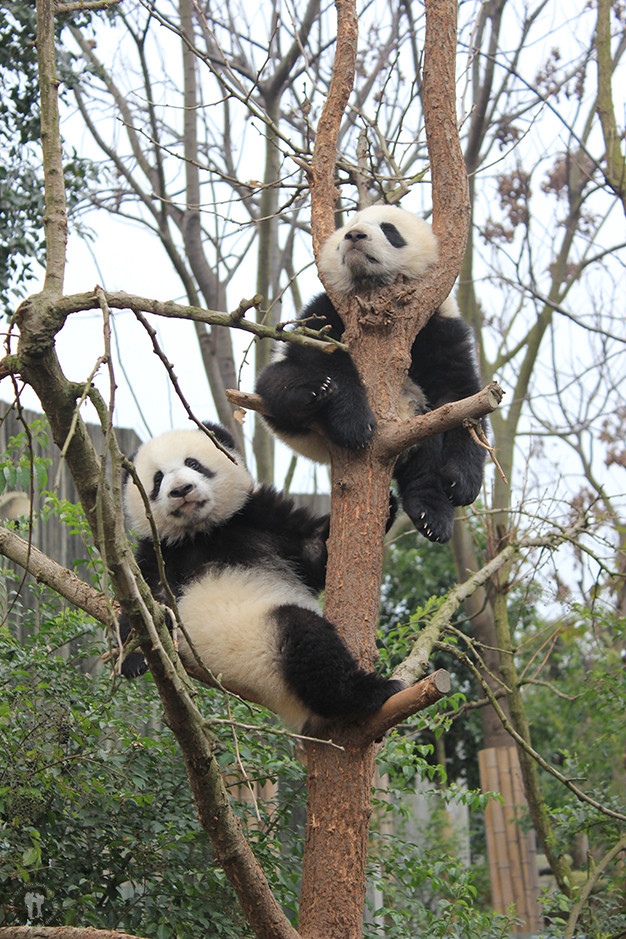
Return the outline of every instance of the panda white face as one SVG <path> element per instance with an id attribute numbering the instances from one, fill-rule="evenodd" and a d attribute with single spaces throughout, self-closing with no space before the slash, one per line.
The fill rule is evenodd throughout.
<path id="1" fill-rule="evenodd" d="M 319 257 L 320 271 L 325 275 L 327 287 L 338 294 L 349 295 L 361 290 L 392 283 L 400 273 L 412 280 L 420 278 L 438 258 L 437 241 L 430 225 L 412 213 L 393 206 L 375 205 L 358 212 L 347 225 L 337 230 L 323 245 Z"/>
<path id="2" fill-rule="evenodd" d="M 245 504 L 253 487 L 253 480 L 244 465 L 242 457 L 236 450 L 232 451 L 237 463 L 233 463 L 201 430 L 168 431 L 142 445 L 133 460 L 140 480 L 149 498 L 151 510 L 160 539 L 174 541 L 212 527 L 226 520 Z M 142 497 L 130 478 L 125 486 L 124 499 L 129 522 L 136 533 L 142 537 L 152 537 Z"/>

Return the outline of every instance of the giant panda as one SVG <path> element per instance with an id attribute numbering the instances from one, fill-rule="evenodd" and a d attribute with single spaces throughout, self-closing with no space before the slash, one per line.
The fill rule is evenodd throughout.
<path id="1" fill-rule="evenodd" d="M 315 717 L 344 719 L 377 711 L 387 698 L 403 688 L 402 683 L 361 669 L 332 624 L 319 613 L 318 597 L 325 584 L 329 516 L 317 517 L 268 485 L 255 486 L 230 433 L 222 426 L 206 422 L 227 452 L 221 452 L 201 429 L 169 431 L 141 445 L 134 458 L 135 469 L 149 499 L 151 513 L 159 535 L 166 577 L 177 599 L 181 621 L 204 664 L 226 689 L 275 711 L 289 727 L 299 731 Z M 129 475 L 124 485 L 124 501 L 128 522 L 139 537 L 136 553 L 137 562 L 155 598 L 167 603 L 159 577 L 151 530 L 139 489 Z M 131 651 L 122 661 L 121 670 L 126 677 L 135 677 L 147 670 L 143 654 Z M 184 637 L 179 638 L 179 652 L 184 665 L 194 666 L 194 657 Z M 122 616 L 119 629 L 124 642 L 130 631 L 128 620 Z"/>
<path id="2" fill-rule="evenodd" d="M 307 346 L 284 342 L 277 358 L 260 373 L 255 387 L 269 412 L 264 416 L 268 426 L 289 446 L 316 462 L 329 462 L 326 440 L 353 451 L 368 445 L 377 425 L 354 362 L 346 351 L 326 353 Z M 430 225 L 412 213 L 393 206 L 374 205 L 359 212 L 323 244 L 319 257 L 319 269 L 332 293 L 345 302 L 359 292 L 394 283 L 400 274 L 409 281 L 419 279 L 438 258 L 437 240 Z M 481 489 L 485 451 L 460 427 L 420 442 L 400 455 L 393 470 L 404 509 L 418 530 L 432 542 L 447 542 L 451 537 L 456 506 L 472 504 Z M 461 318 L 456 301 L 450 296 L 445 300 L 417 336 L 411 348 L 411 362 L 402 395 L 400 417 L 406 418 L 477 393 L 481 388 L 472 328 Z M 302 309 L 298 318 L 314 329 L 330 326 L 329 336 L 340 340 L 344 330 L 343 321 L 326 293 L 319 293 Z"/>

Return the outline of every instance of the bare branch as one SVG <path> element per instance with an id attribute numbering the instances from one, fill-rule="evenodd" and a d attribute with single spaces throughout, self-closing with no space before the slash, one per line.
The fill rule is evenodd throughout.
<path id="1" fill-rule="evenodd" d="M 233 314 L 205 310 L 198 307 L 178 304 L 173 301 L 163 302 L 121 292 L 111 292 L 103 291 L 103 295 L 111 308 L 145 312 L 168 318 L 184 319 L 213 325 L 240 329 L 254 334 L 255 336 L 304 345 L 330 352 L 336 348 L 346 350 L 347 346 L 330 338 L 323 333 L 303 327 L 288 331 L 278 326 L 274 328 L 258 323 L 246 320 L 241 314 L 242 304 L 245 308 L 249 301 L 242 301 Z M 66 295 L 51 305 L 50 312 L 58 321 L 57 330 L 61 328 L 66 317 L 72 313 L 98 308 L 99 304 L 98 297 L 95 291 L 82 294 Z"/>
<path id="2" fill-rule="evenodd" d="M 396 455 L 418 442 L 462 424 L 464 420 L 482 417 L 493 412 L 499 405 L 505 392 L 493 381 L 482 391 L 476 395 L 450 403 L 427 413 L 403 422 L 381 422 L 379 428 L 381 452 L 392 455 Z M 226 393 L 228 399 L 232 404 L 265 414 L 269 413 L 260 395 L 253 393 L 247 393 L 229 388 Z"/>
<path id="3" fill-rule="evenodd" d="M 114 626 L 114 616 L 111 606 L 102 593 L 84 582 L 73 572 L 54 561 L 9 529 L 0 527 L 0 554 L 15 562 L 30 573 L 39 582 L 44 583 L 75 606 L 84 611 L 104 625 Z"/>
<path id="4" fill-rule="evenodd" d="M 91 10 L 91 11 L 111 8 L 122 2 L 122 0 L 75 0 L 69 3 L 63 3 L 56 0 L 55 7 L 55 14 L 65 14 L 73 12 Z"/>

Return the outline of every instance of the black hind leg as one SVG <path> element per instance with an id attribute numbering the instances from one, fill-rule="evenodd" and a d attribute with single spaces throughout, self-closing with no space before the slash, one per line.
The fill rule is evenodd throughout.
<path id="1" fill-rule="evenodd" d="M 327 719 L 352 717 L 377 711 L 388 698 L 404 688 L 402 682 L 384 678 L 373 672 L 367 672 L 359 667 L 354 657 L 340 638 L 333 624 L 315 612 L 295 605 L 282 605 L 273 612 L 278 632 L 281 668 L 286 681 L 303 703 L 319 716 Z"/>
<path id="2" fill-rule="evenodd" d="M 443 439 L 441 477 L 443 488 L 454 505 L 463 506 L 472 504 L 479 494 L 482 484 L 486 450 L 474 441 L 465 427 L 459 427 L 446 432 Z"/>
<path id="3" fill-rule="evenodd" d="M 451 539 L 455 514 L 454 506 L 444 488 L 441 474 L 442 456 L 442 443 L 441 436 L 435 436 L 411 448 L 400 456 L 394 469 L 394 476 L 397 481 L 403 508 L 419 532 L 433 542 L 445 543 Z"/>

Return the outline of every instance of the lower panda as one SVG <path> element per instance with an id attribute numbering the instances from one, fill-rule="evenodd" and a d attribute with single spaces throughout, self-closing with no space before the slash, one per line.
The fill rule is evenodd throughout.
<path id="1" fill-rule="evenodd" d="M 329 516 L 316 517 L 268 485 L 255 486 L 229 432 L 219 425 L 206 423 L 235 463 L 201 430 L 169 431 L 141 445 L 134 458 L 137 474 L 149 498 L 151 512 L 159 535 L 166 577 L 176 597 L 181 620 L 202 661 L 226 689 L 276 712 L 288 726 L 300 731 L 313 716 L 338 719 L 376 712 L 387 698 L 403 688 L 402 683 L 361 669 L 339 636 L 334 625 L 319 614 L 318 596 L 325 583 Z M 124 501 L 128 520 L 139 538 L 135 556 L 155 599 L 166 602 L 159 576 L 150 527 L 139 490 L 129 476 L 124 484 Z M 134 652 L 125 656 L 120 669 L 125 677 L 136 677 L 147 669 L 143 654 Z M 180 637 L 179 652 L 184 665 L 195 663 L 187 641 Z M 131 631 L 127 618 L 120 618 L 120 631 L 123 642 Z"/>
<path id="2" fill-rule="evenodd" d="M 264 416 L 269 426 L 288 446 L 317 462 L 329 462 L 326 441 L 354 451 L 369 444 L 377 424 L 358 373 L 349 353 L 337 350 L 331 354 L 293 343 L 283 343 L 277 358 L 260 373 L 256 387 L 269 413 Z M 438 258 L 437 239 L 427 222 L 398 207 L 378 205 L 360 211 L 322 245 L 318 264 L 330 290 L 347 301 L 357 293 L 393 283 L 400 274 L 410 281 L 419 279 Z M 447 542 L 452 534 L 455 506 L 472 504 L 481 489 L 485 452 L 461 426 L 421 442 L 399 455 L 394 471 L 403 507 L 418 530 L 431 541 Z M 400 416 L 407 418 L 477 393 L 481 388 L 472 328 L 462 319 L 455 299 L 448 297 L 416 337 L 411 350 L 411 363 L 403 390 Z M 313 330 L 329 326 L 330 337 L 341 340 L 345 324 L 326 293 L 320 293 L 304 307 L 297 317 Z M 309 426 L 314 423 L 321 428 L 324 437 Z"/>

